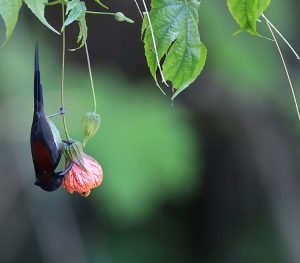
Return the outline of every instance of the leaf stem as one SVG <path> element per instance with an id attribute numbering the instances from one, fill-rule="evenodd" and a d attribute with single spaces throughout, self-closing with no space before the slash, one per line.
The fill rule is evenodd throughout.
<path id="1" fill-rule="evenodd" d="M 102 7 L 106 9 L 110 9 L 99 0 L 93 0 L 100 5 Z"/>
<path id="2" fill-rule="evenodd" d="M 154 34 L 154 32 L 152 24 L 148 10 L 147 6 L 144 0 L 142 0 L 144 7 L 146 11 L 146 15 L 148 20 L 151 34 L 154 48 L 156 58 L 158 66 L 162 80 L 163 83 L 168 87 L 169 87 L 168 84 L 167 84 L 161 67 L 157 49 L 156 42 Z M 159 85 L 157 84 L 160 89 L 161 89 Z M 162 92 L 165 94 L 163 91 Z"/>
<path id="3" fill-rule="evenodd" d="M 90 11 L 86 11 L 87 14 L 104 15 L 115 15 L 115 13 L 107 12 L 102 12 Z"/>
<path id="4" fill-rule="evenodd" d="M 275 42 L 279 53 L 285 70 L 287 78 L 289 82 L 289 83 L 293 98 L 297 113 L 299 121 L 300 119 L 300 113 L 299 111 L 297 99 L 295 94 L 294 89 L 289 73 L 287 66 L 285 62 L 284 58 L 277 40 L 272 29 L 272 26 L 268 19 L 267 20 L 265 16 L 263 16 L 271 33 L 273 38 Z"/>
<path id="5" fill-rule="evenodd" d="M 139 12 L 142 19 L 143 19 L 143 15 L 138 3 L 137 0 L 134 0 L 135 3 Z"/>
<path id="6" fill-rule="evenodd" d="M 291 45 L 281 33 L 270 21 L 263 13 L 262 16 L 264 18 L 268 25 L 272 27 L 282 39 L 285 42 L 295 55 L 298 60 L 300 60 L 300 57 Z"/>
<path id="7" fill-rule="evenodd" d="M 61 108 L 64 109 L 64 87 L 65 69 L 65 45 L 66 39 L 65 32 L 65 28 L 62 33 L 62 66 L 61 85 Z M 67 127 L 65 113 L 62 113 L 62 118 L 65 134 L 68 141 L 70 140 L 70 139 Z M 65 10 L 63 2 L 62 4 L 62 23 L 64 23 L 65 19 Z"/>
<path id="8" fill-rule="evenodd" d="M 80 24 L 79 23 L 80 29 L 81 30 L 83 35 L 85 48 L 87 60 L 89 73 L 91 85 L 93 97 L 94 108 L 94 112 L 96 112 L 97 105 L 95 91 L 93 80 L 91 65 L 90 60 L 89 52 L 88 50 L 87 39 L 85 35 L 84 30 L 82 29 Z"/>
<path id="9" fill-rule="evenodd" d="M 60 4 L 62 3 L 61 0 L 56 0 L 56 1 L 45 3 L 44 4 L 44 5 L 49 6 Z"/>

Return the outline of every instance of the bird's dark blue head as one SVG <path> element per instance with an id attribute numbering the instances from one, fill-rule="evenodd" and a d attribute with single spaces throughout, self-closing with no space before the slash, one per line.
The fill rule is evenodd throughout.
<path id="1" fill-rule="evenodd" d="M 59 174 L 54 173 L 48 180 L 44 180 L 44 178 L 38 178 L 34 184 L 40 187 L 44 190 L 49 192 L 57 190 L 61 185 L 62 183 L 63 177 L 59 176 Z"/>

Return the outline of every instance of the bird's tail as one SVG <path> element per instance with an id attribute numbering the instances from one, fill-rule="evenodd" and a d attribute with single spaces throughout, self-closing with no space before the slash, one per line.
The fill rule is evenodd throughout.
<path id="1" fill-rule="evenodd" d="M 43 94 L 42 87 L 40 79 L 39 60 L 39 52 L 38 43 L 37 41 L 35 48 L 35 57 L 34 76 L 34 109 L 37 110 L 43 109 Z"/>

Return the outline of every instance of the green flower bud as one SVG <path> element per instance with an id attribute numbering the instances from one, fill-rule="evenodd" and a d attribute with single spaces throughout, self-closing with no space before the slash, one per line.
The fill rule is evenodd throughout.
<path id="1" fill-rule="evenodd" d="M 88 112 L 84 115 L 83 120 L 83 130 L 84 136 L 83 145 L 85 146 L 87 141 L 96 134 L 100 126 L 101 119 L 100 118 L 99 114 L 98 114 L 94 112 Z"/>
<path id="2" fill-rule="evenodd" d="M 120 21 L 118 22 L 123 22 L 134 23 L 134 21 L 127 17 L 121 12 L 118 12 L 114 14 L 115 20 Z"/>
<path id="3" fill-rule="evenodd" d="M 64 149 L 63 153 L 67 163 L 73 162 L 84 169 L 86 170 L 83 156 L 84 156 L 83 148 L 82 144 L 78 141 L 70 139 L 69 141 L 64 142 Z"/>

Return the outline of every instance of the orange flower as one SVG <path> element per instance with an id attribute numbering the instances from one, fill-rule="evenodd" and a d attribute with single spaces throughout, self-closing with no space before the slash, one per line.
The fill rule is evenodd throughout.
<path id="1" fill-rule="evenodd" d="M 74 162 L 72 167 L 70 171 L 66 175 L 63 180 L 63 186 L 69 193 L 77 192 L 86 197 L 90 194 L 91 189 L 97 187 L 102 183 L 103 177 L 103 172 L 101 167 L 95 159 L 88 155 L 83 153 L 82 156 L 84 164 L 84 168 L 81 166 Z"/>

